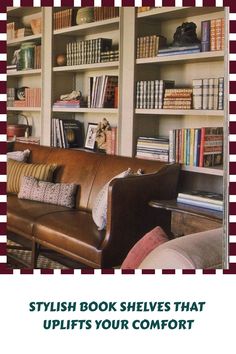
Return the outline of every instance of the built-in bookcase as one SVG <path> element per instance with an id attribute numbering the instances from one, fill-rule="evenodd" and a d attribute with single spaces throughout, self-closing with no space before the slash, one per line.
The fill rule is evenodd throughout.
<path id="1" fill-rule="evenodd" d="M 7 47 L 7 65 L 12 67 L 12 61 L 15 51 L 21 48 L 23 44 L 32 43 L 36 46 L 42 48 L 43 44 L 43 22 L 44 12 L 43 8 L 24 7 L 18 8 L 10 7 L 7 12 L 7 24 L 13 27 L 8 34 Z M 32 135 L 40 137 L 42 134 L 41 115 L 42 97 L 38 91 L 37 92 L 37 103 L 35 91 L 31 90 L 30 95 L 31 101 L 24 107 L 17 106 L 13 103 L 14 99 L 14 93 L 8 94 L 8 103 L 7 107 L 8 115 L 8 122 L 15 123 L 15 122 L 26 123 L 21 114 L 27 115 L 29 123 L 32 127 Z M 43 71 L 41 49 L 37 52 L 37 66 L 35 58 L 35 67 L 27 70 L 18 70 L 9 67 L 7 74 L 7 88 L 14 88 L 28 87 L 31 89 L 37 89 L 42 90 L 42 69 Z M 30 33 L 30 24 L 32 19 L 42 18 L 42 22 L 41 33 Z M 25 31 L 27 27 L 28 32 Z"/>
<path id="2" fill-rule="evenodd" d="M 161 7 L 138 13 L 134 7 L 128 7 L 120 8 L 119 16 L 94 22 L 79 24 L 72 22 L 68 26 L 55 29 L 54 19 L 62 9 L 49 7 L 41 8 L 8 8 L 8 23 L 15 19 L 24 20 L 40 13 L 43 19 L 43 25 L 42 34 L 8 40 L 8 61 L 10 61 L 14 50 L 28 40 L 42 44 L 42 68 L 33 70 L 12 72 L 8 72 L 8 87 L 33 86 L 42 88 L 42 104 L 40 108 L 26 107 L 21 110 L 14 107 L 8 107 L 8 113 L 9 117 L 20 111 L 24 112 L 32 119 L 33 135 L 41 137 L 41 145 L 51 145 L 52 118 L 66 118 L 79 120 L 84 123 L 85 133 L 88 123 L 97 123 L 106 117 L 112 126 L 117 126 L 117 153 L 126 156 L 136 156 L 137 137 L 168 136 L 171 129 L 206 127 L 224 127 L 225 141 L 227 141 L 227 104 L 228 70 L 227 25 L 228 21 L 227 8 L 213 7 Z M 138 80 L 175 80 L 176 86 L 191 87 L 194 79 L 213 77 L 224 77 L 225 102 L 224 110 L 164 109 L 146 109 L 136 108 L 136 85 Z M 184 22 L 196 22 L 198 38 L 201 37 L 201 22 L 217 18 L 225 18 L 225 40 L 224 49 L 215 51 L 136 59 L 136 43 L 138 37 L 156 34 L 166 36 L 168 44 L 172 42 L 176 28 Z M 89 78 L 103 75 L 117 75 L 119 79 L 119 98 L 117 108 L 93 108 L 84 106 L 79 108 L 53 107 L 53 103 L 63 94 L 69 93 L 73 90 L 81 90 L 85 98 L 89 92 Z M 110 38 L 119 49 L 119 60 L 100 63 L 88 63 L 58 66 L 56 60 L 57 54 L 65 54 L 68 43 L 78 41 L 95 40 L 99 38 Z M 181 188 L 207 189 L 219 192 L 223 190 L 223 177 L 225 169 L 221 166 L 211 168 L 182 165 L 181 180 Z M 227 144 L 225 144 L 224 158 L 227 158 Z M 77 9 L 73 8 L 75 14 Z"/>
<path id="3" fill-rule="evenodd" d="M 149 58 L 141 58 L 135 60 L 135 82 L 142 80 L 174 80 L 177 87 L 192 87 L 193 79 L 206 78 L 224 77 L 225 91 L 227 87 L 227 68 L 225 63 L 227 62 L 227 41 L 225 41 L 224 50 L 185 54 L 171 55 Z M 168 136 L 170 130 L 184 128 L 215 127 L 227 127 L 226 121 L 227 113 L 227 104 L 225 101 L 224 110 L 166 109 L 134 109 L 133 152 L 135 155 L 136 141 L 139 136 Z M 224 18 L 227 24 L 227 14 L 223 8 L 155 8 L 145 12 L 137 13 L 136 18 L 136 38 L 142 35 L 159 34 L 165 36 L 170 45 L 173 41 L 173 36 L 178 26 L 185 22 L 194 22 L 197 26 L 197 32 L 198 38 L 201 38 L 201 22 L 205 20 L 209 20 L 217 18 Z M 223 184 L 222 180 L 223 172 L 223 166 L 209 167 L 211 168 L 182 165 L 182 176 L 181 180 L 182 188 L 214 189 L 219 192 L 223 190 Z M 227 39 L 227 28 L 225 28 L 225 36 Z"/>

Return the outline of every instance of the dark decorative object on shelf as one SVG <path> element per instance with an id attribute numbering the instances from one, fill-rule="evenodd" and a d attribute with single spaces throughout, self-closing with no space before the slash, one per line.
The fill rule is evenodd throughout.
<path id="1" fill-rule="evenodd" d="M 196 31 L 197 25 L 193 22 L 185 22 L 180 26 L 178 26 L 175 33 L 173 37 L 173 43 L 172 45 L 173 47 L 178 46 L 176 47 L 182 46 L 186 46 L 200 43 L 200 41 L 197 37 Z"/>
<path id="2" fill-rule="evenodd" d="M 21 100 L 25 100 L 25 89 L 29 87 L 24 86 L 22 87 L 16 88 L 16 99 Z"/>

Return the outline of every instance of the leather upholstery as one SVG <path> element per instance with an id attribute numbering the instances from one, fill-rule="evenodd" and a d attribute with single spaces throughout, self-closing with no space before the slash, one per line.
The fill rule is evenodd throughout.
<path id="1" fill-rule="evenodd" d="M 176 194 L 179 171 L 179 165 L 175 164 L 169 165 L 163 162 L 124 157 L 113 156 L 85 151 L 52 148 L 35 145 L 24 144 L 16 142 L 13 147 L 15 151 L 29 148 L 31 152 L 30 157 L 30 162 L 39 163 L 55 163 L 59 166 L 54 175 L 54 182 L 75 183 L 79 186 L 76 199 L 76 208 L 72 210 L 62 207 L 31 201 L 21 201 L 11 195 L 8 201 L 8 231 L 30 238 L 40 244 L 69 256 L 89 266 L 100 268 L 120 265 L 130 249 L 146 232 L 159 225 L 168 233 L 170 229 L 170 213 L 155 209 L 148 206 L 148 202 L 152 199 L 169 199 L 174 198 Z M 110 183 L 108 201 L 108 221 L 107 228 L 104 232 L 98 231 L 92 219 L 91 211 L 93 203 L 99 190 L 113 177 L 130 167 L 134 172 L 141 168 L 146 174 L 142 176 L 134 176 L 123 179 L 115 179 Z"/>

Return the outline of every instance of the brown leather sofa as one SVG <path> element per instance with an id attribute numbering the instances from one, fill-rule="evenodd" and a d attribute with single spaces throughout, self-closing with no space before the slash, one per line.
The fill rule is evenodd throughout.
<path id="1" fill-rule="evenodd" d="M 54 163 L 58 165 L 53 182 L 76 183 L 78 187 L 75 209 L 32 201 L 18 199 L 17 195 L 8 195 L 7 222 L 8 235 L 18 235 L 32 241 L 32 266 L 35 267 L 37 255 L 38 245 L 54 250 L 89 267 L 98 268 L 108 268 L 120 265 L 130 249 L 144 234 L 155 226 L 160 225 L 166 233 L 170 233 L 170 212 L 151 208 L 147 203 L 152 199 L 170 199 L 176 196 L 179 168 L 178 164 L 168 164 L 161 162 L 109 155 L 84 151 L 52 148 L 15 142 L 11 149 L 15 151 L 29 149 L 31 152 L 29 162 L 36 163 Z M 109 184 L 107 222 L 106 230 L 99 231 L 92 218 L 91 210 L 95 199 L 98 192 L 110 179 L 128 168 L 136 171 L 141 168 L 145 174 L 141 176 L 134 176 L 126 178 L 115 179 Z"/>

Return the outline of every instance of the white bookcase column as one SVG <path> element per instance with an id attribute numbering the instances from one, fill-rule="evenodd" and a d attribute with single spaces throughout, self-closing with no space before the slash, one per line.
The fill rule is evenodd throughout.
<path id="1" fill-rule="evenodd" d="M 51 138 L 51 120 L 50 113 L 51 115 L 52 85 L 52 55 L 49 54 L 53 52 L 52 43 L 52 7 L 43 7 L 43 20 L 44 24 L 43 29 L 43 42 L 42 65 L 43 69 L 42 76 L 42 105 L 41 128 L 41 145 L 50 146 Z"/>
<path id="2" fill-rule="evenodd" d="M 133 133 L 134 129 L 133 125 L 134 123 L 133 119 L 134 113 L 134 79 L 135 57 L 136 53 L 135 46 L 135 8 L 128 7 L 123 10 L 123 26 L 121 26 L 121 44 L 122 48 L 120 52 L 122 53 L 121 61 L 120 90 L 120 123 L 119 142 L 120 146 L 119 149 L 120 155 L 127 156 L 132 156 L 133 152 Z"/>

